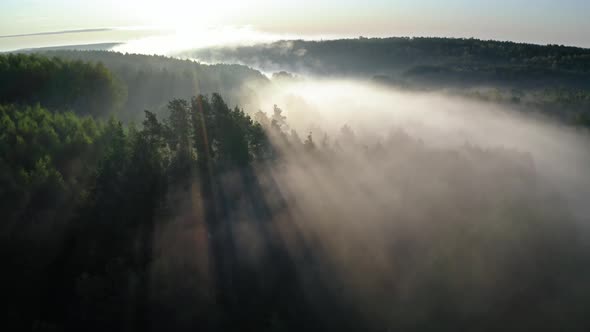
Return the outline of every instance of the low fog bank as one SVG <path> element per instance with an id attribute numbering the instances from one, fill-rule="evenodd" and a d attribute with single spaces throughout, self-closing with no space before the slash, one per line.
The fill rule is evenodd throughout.
<path id="1" fill-rule="evenodd" d="M 280 107 L 287 119 L 283 130 L 295 129 L 304 140 L 310 132 L 316 142 L 326 141 L 332 145 L 337 142 L 344 125 L 351 129 L 359 145 L 369 147 L 379 144 L 384 144 L 384 140 L 400 131 L 423 142 L 428 147 L 449 149 L 466 146 L 484 150 L 497 149 L 513 150 L 529 156 L 540 178 L 568 198 L 575 214 L 583 221 L 590 213 L 585 197 L 590 197 L 590 179 L 585 175 L 590 163 L 590 154 L 588 148 L 590 137 L 586 129 L 563 125 L 531 110 L 527 112 L 521 109 L 437 93 L 426 93 L 408 92 L 360 81 L 308 80 L 302 79 L 294 82 L 279 82 L 258 95 L 271 96 L 270 101 Z M 272 110 L 267 113 L 272 117 Z"/>
<path id="2" fill-rule="evenodd" d="M 319 327 L 329 330 L 374 330 L 435 331 L 483 327 L 487 330 L 528 330 L 544 328 L 581 331 L 589 326 L 584 314 L 590 295 L 588 287 L 587 203 L 590 186 L 585 172 L 590 164 L 587 132 L 561 126 L 539 116 L 457 98 L 434 94 L 406 93 L 351 81 L 305 81 L 276 84 L 259 95 L 271 96 L 264 103 L 278 105 L 269 112 L 252 114 L 265 127 L 273 146 L 273 162 L 258 162 L 250 169 L 227 172 L 213 184 L 213 198 L 206 198 L 201 182 L 172 194 L 171 202 L 176 202 L 178 217 L 158 230 L 152 280 L 157 311 L 176 313 L 158 318 L 160 326 L 193 326 L 181 317 L 191 317 L 202 308 L 221 305 L 239 327 L 265 326 L 269 331 L 292 330 Z M 215 317 L 198 317 L 215 326 Z"/>

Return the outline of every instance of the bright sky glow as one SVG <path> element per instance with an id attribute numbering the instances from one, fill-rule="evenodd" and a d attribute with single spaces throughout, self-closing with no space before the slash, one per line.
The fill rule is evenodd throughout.
<path id="1" fill-rule="evenodd" d="M 70 44 L 137 40 L 139 27 L 173 32 L 165 41 L 160 34 L 150 37 L 152 47 L 155 39 L 163 45 L 175 48 L 184 43 L 199 44 L 211 44 L 215 38 L 220 42 L 250 39 L 265 40 L 280 36 L 403 36 L 469 37 L 530 42 L 543 44 L 552 43 L 590 47 L 590 0 L 448 0 L 444 1 L 426 0 L 276 0 L 220 0 L 214 1 L 164 0 L 0 0 L 0 36 L 83 29 L 120 28 L 113 33 L 97 32 L 59 36 L 0 37 L 0 50 L 14 49 L 24 45 L 28 47 Z"/>

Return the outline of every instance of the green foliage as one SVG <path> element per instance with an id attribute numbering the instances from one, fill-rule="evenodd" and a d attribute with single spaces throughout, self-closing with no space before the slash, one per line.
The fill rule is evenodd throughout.
<path id="1" fill-rule="evenodd" d="M 126 92 L 121 82 L 114 78 L 106 67 L 99 63 L 93 64 L 80 61 L 70 61 L 55 57 L 51 58 L 38 55 L 12 54 L 1 54 L 0 59 L 0 103 L 10 103 L 31 104 L 40 103 L 45 107 L 56 110 L 72 110 L 78 114 L 100 116 L 120 109 L 126 99 Z"/>
<path id="2" fill-rule="evenodd" d="M 3 208 L 14 212 L 3 214 L 16 217 L 15 211 L 44 211 L 38 204 L 45 202 L 56 202 L 72 194 L 72 190 L 88 177 L 86 163 L 95 161 L 96 142 L 102 134 L 102 125 L 89 118 L 80 118 L 71 113 L 52 113 L 38 106 L 28 107 L 20 107 L 12 105 L 0 105 L 0 148 L 2 152 L 0 163 L 3 169 L 0 199 Z M 51 199 L 32 199 L 39 195 L 43 196 L 42 192 L 48 192 Z"/>
<path id="3" fill-rule="evenodd" d="M 195 167 L 197 159 L 208 165 L 224 168 L 244 167 L 253 160 L 261 160 L 267 156 L 269 145 L 264 130 L 240 109 L 230 110 L 219 95 L 213 95 L 212 102 L 202 95 L 194 99 L 191 104 L 184 100 L 177 99 L 169 103 L 169 116 L 163 123 L 159 122 L 155 114 L 147 111 L 143 129 L 139 132 L 131 128 L 127 131 L 120 121 L 110 118 L 106 123 L 98 122 L 89 117 L 81 118 L 72 113 L 53 113 L 39 106 L 0 105 L 0 165 L 2 172 L 0 179 L 0 200 L 3 213 L 7 220 L 31 218 L 30 214 L 58 207 L 68 198 L 78 202 L 93 199 L 98 214 L 127 210 L 118 207 L 125 203 L 131 186 L 135 190 L 152 186 L 150 179 L 161 184 L 163 177 L 174 174 L 185 176 Z M 151 190 L 138 190 L 138 196 Z"/>

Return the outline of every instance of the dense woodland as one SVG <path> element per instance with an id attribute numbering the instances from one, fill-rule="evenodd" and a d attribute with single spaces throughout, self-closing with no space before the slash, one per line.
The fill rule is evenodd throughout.
<path id="1" fill-rule="evenodd" d="M 77 61 L 68 61 L 57 57 L 51 58 L 35 55 L 8 54 L 0 56 L 0 100 L 5 103 L 14 103 L 29 104 L 40 103 L 51 108 L 72 109 L 81 114 L 99 116 L 122 107 L 126 97 L 126 89 L 111 73 L 105 66 L 99 63 L 93 64 Z"/>
<path id="2" fill-rule="evenodd" d="M 361 75 L 365 76 L 402 74 L 406 76 L 415 77 L 440 74 L 440 79 L 449 80 L 448 73 L 456 73 L 457 77 L 472 85 L 477 79 L 487 84 L 500 82 L 518 85 L 532 84 L 536 81 L 544 86 L 547 78 L 557 79 L 556 84 L 588 88 L 590 83 L 586 80 L 590 72 L 590 50 L 581 48 L 553 45 L 543 46 L 539 45 L 469 39 L 434 38 L 362 38 L 319 41 L 295 40 L 241 47 L 215 48 L 193 51 L 189 53 L 206 61 L 221 61 L 254 65 L 264 70 L 271 71 L 287 70 L 296 73 L 306 73 L 345 77 L 353 75 Z"/>
<path id="3" fill-rule="evenodd" d="M 0 215 L 0 247 L 2 295 L 9 307 L 1 312 L 3 324 L 15 330 L 86 331 L 124 330 L 285 331 L 317 330 L 368 331 L 450 331 L 474 329 L 492 331 L 556 330 L 585 331 L 590 327 L 588 317 L 590 260 L 585 231 L 578 226 L 562 197 L 540 178 L 529 154 L 502 148 L 482 148 L 467 144 L 454 148 L 434 148 L 396 127 L 379 142 L 364 143 L 346 124 L 334 138 L 292 131 L 280 107 L 248 116 L 242 109 L 229 107 L 219 93 L 199 94 L 196 83 L 219 79 L 209 90 L 231 86 L 233 73 L 258 76 L 241 66 L 202 67 L 192 62 L 177 62 L 165 58 L 90 52 L 69 54 L 93 62 L 97 56 L 105 65 L 39 56 L 8 55 L 0 57 Z M 188 70 L 183 93 L 196 95 L 190 98 L 171 98 L 161 112 L 144 111 L 140 124 L 125 123 L 116 117 L 139 107 L 155 106 L 174 92 L 164 92 L 148 102 L 141 102 L 142 93 L 161 91 L 170 84 L 157 81 L 165 75 L 183 87 L 182 75 L 171 67 Z M 112 100 L 100 111 L 103 89 L 119 97 L 127 85 L 128 101 Z M 144 62 L 175 64 L 147 70 Z M 28 82 L 16 91 L 11 82 Z M 85 75 L 98 78 L 86 82 Z"/>

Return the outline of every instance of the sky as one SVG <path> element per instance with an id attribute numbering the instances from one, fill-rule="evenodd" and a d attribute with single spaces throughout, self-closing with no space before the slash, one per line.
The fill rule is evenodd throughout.
<path id="1" fill-rule="evenodd" d="M 406 36 L 470 37 L 547 44 L 561 44 L 590 47 L 590 0 L 448 0 L 444 1 L 426 0 L 257 0 L 202 1 L 170 0 L 0 0 L 0 50 L 16 49 L 22 46 L 30 47 L 135 40 L 172 31 L 183 36 L 181 40 L 177 37 L 175 43 L 190 39 L 191 35 L 217 29 L 216 37 L 223 40 L 218 31 L 232 31 L 229 26 L 249 33 L 235 34 L 234 39 L 253 37 L 252 31 L 269 36 L 312 37 Z M 17 35 L 105 28 L 115 30 L 85 31 L 76 33 L 26 36 Z"/>

